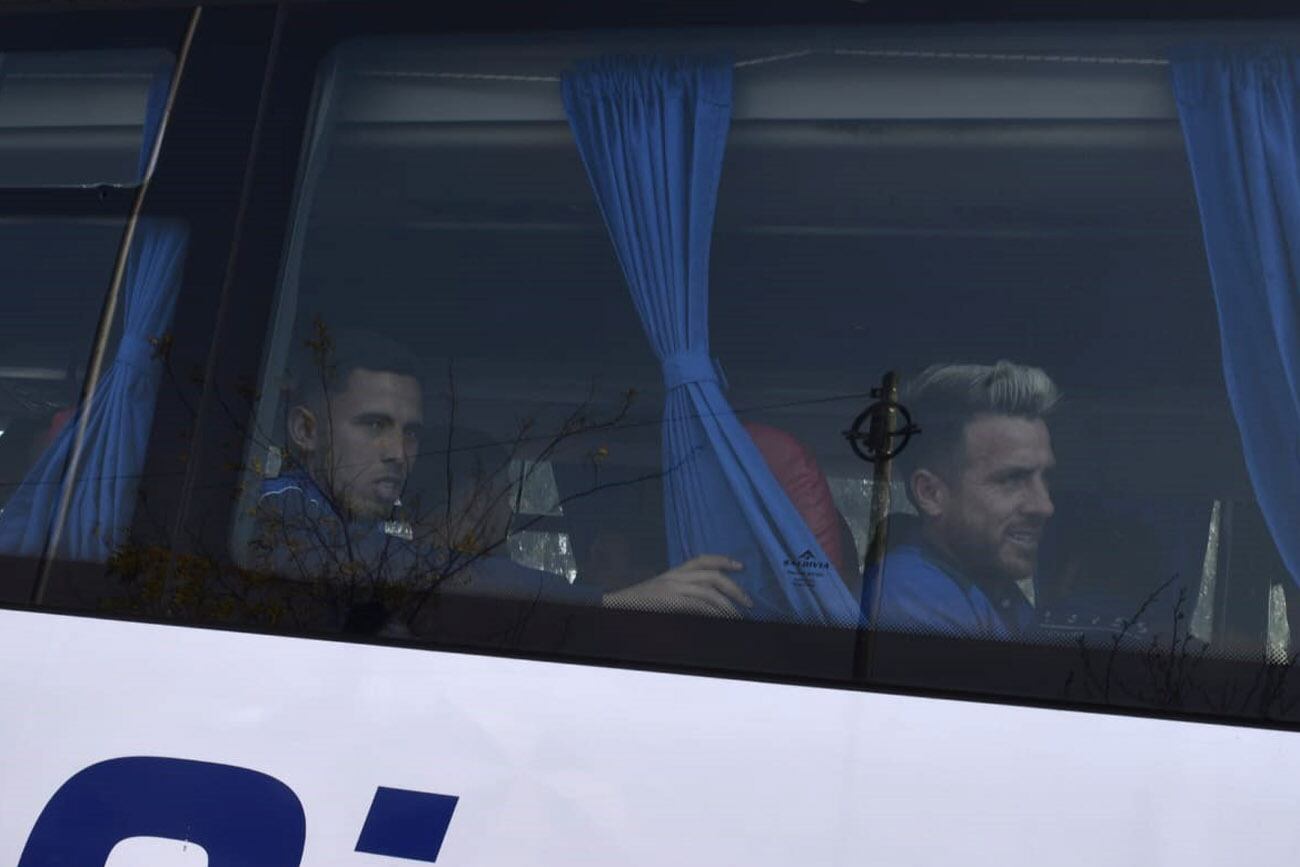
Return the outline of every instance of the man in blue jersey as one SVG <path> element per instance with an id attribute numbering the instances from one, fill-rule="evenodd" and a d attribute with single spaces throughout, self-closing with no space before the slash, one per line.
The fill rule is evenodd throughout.
<path id="1" fill-rule="evenodd" d="M 994 365 L 944 365 L 929 368 L 907 385 L 901 400 L 922 430 L 898 459 L 898 468 L 918 517 L 893 515 L 883 571 L 867 575 L 865 598 L 872 625 L 885 629 L 929 632 L 961 637 L 1009 639 L 1024 635 L 1036 626 L 1031 590 L 1043 531 L 1054 510 L 1047 479 L 1055 464 L 1046 418 L 1060 397 L 1057 388 L 1042 370 L 1001 361 Z"/>
<path id="2" fill-rule="evenodd" d="M 311 358 L 301 362 L 285 420 L 290 468 L 264 483 L 258 500 L 251 561 L 259 569 L 323 586 L 334 598 L 345 627 L 366 631 L 381 627 L 401 630 L 399 608 L 436 590 L 456 590 L 490 595 L 653 610 L 669 610 L 733 616 L 753 601 L 725 574 L 741 567 L 725 556 L 701 556 L 632 587 L 607 594 L 570 583 L 560 576 L 523 567 L 501 555 L 504 531 L 494 514 L 506 500 L 492 492 L 500 472 L 486 475 L 469 471 L 458 454 L 450 457 L 462 465 L 457 486 L 446 482 L 441 513 L 410 514 L 401 503 L 418 456 L 424 417 L 418 362 L 393 341 L 358 331 L 318 336 Z"/>

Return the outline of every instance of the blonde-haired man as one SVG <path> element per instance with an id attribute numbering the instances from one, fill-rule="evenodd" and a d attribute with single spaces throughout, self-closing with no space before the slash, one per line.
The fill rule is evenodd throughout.
<path id="1" fill-rule="evenodd" d="M 1059 390 L 1042 370 L 1001 361 L 993 365 L 960 364 L 932 366 L 905 385 L 902 401 L 923 431 L 899 458 L 899 469 L 918 519 L 894 515 L 891 545 L 881 574 L 867 574 L 868 615 L 874 627 L 905 631 L 934 632 L 961 637 L 1015 638 L 1034 628 L 1035 614 L 1023 588 L 1035 574 L 1041 536 L 1054 511 L 1048 480 L 1055 463 L 1046 419 L 1059 399 Z"/>

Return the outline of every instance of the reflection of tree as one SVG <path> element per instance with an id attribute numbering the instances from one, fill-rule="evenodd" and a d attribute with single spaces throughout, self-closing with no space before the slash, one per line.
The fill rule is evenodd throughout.
<path id="1" fill-rule="evenodd" d="M 1298 658 L 1295 653 L 1279 660 L 1263 648 L 1256 659 L 1218 660 L 1210 653 L 1211 645 L 1196 638 L 1191 632 L 1187 593 L 1176 574 L 1156 586 L 1128 617 L 1122 618 L 1102 649 L 1090 646 L 1085 637 L 1078 637 L 1079 663 L 1066 677 L 1064 695 L 1110 706 L 1143 707 L 1275 719 L 1291 717 L 1300 699 L 1289 680 Z M 1162 605 L 1166 613 L 1167 632 L 1161 625 Z M 1139 636 L 1138 624 L 1150 624 L 1142 632 Z M 1245 679 L 1239 675 L 1243 670 L 1251 672 Z M 1177 585 L 1171 600 L 1166 594 Z"/>
<path id="2" fill-rule="evenodd" d="M 1195 640 L 1187 628 L 1185 588 L 1179 587 L 1173 602 L 1167 644 L 1164 633 L 1157 630 L 1143 638 L 1134 633 L 1139 624 L 1144 624 L 1160 596 L 1180 581 L 1177 573 L 1152 590 L 1140 603 L 1132 615 L 1119 619 L 1117 627 L 1109 637 L 1102 664 L 1098 671 L 1084 635 L 1077 639 L 1082 655 L 1082 682 L 1088 693 L 1108 703 L 1114 691 L 1127 695 L 1140 691 L 1163 706 L 1180 706 L 1183 690 L 1208 646 Z M 1127 668 L 1117 669 L 1121 654 L 1141 654 L 1145 679 L 1141 686 L 1126 680 Z"/>
<path id="3" fill-rule="evenodd" d="M 368 632 L 390 623 L 417 631 L 445 588 L 469 588 L 491 560 L 506 556 L 508 539 L 533 529 L 545 515 L 521 515 L 521 500 L 539 470 L 557 456 L 569 457 L 624 422 L 637 395 L 630 389 L 600 407 L 595 383 L 563 417 L 544 422 L 537 413 L 520 418 L 508 436 L 486 443 L 461 444 L 461 402 L 454 367 L 448 366 L 439 442 L 423 443 L 419 461 L 436 461 L 442 470 L 438 489 L 405 495 L 382 545 L 359 537 L 375 530 L 350 514 L 332 478 L 317 486 L 327 508 L 280 514 L 257 507 L 240 517 L 257 522 L 257 529 L 246 551 L 212 552 L 195 532 L 187 553 L 134 540 L 117 548 L 108 568 L 125 591 L 110 604 L 131 613 L 203 622 L 218 621 L 267 627 L 320 629 L 334 623 Z M 229 462 L 244 478 L 259 483 L 266 469 L 259 456 L 277 448 L 279 437 L 249 427 L 261 395 L 245 381 L 240 383 L 233 398 L 214 393 L 216 405 L 252 442 L 249 459 Z M 332 334 L 318 318 L 304 348 L 329 400 L 333 349 Z M 585 456 L 594 469 L 590 485 L 559 498 L 556 507 L 613 487 L 660 479 L 662 471 L 603 483 L 595 469 L 609 454 L 608 446 L 600 443 Z M 143 522 L 165 525 L 142 498 L 138 508 Z M 168 384 L 184 392 L 184 384 L 165 355 Z M 304 472 L 307 468 L 290 453 L 281 472 Z M 194 420 L 193 403 L 182 396 L 182 404 Z M 228 443 L 233 452 L 245 444 Z"/>
<path id="4" fill-rule="evenodd" d="M 123 592 L 104 602 L 119 613 L 193 623 L 217 622 L 281 631 L 319 631 L 343 627 L 371 633 L 394 625 L 424 635 L 445 591 L 471 587 L 477 570 L 489 559 L 504 556 L 509 539 L 537 530 L 547 516 L 522 508 L 529 483 L 552 460 L 580 460 L 590 468 L 578 490 L 569 490 L 548 506 L 559 507 L 610 488 L 661 480 L 665 470 L 608 482 L 611 456 L 605 436 L 625 422 L 636 397 L 630 390 L 603 404 L 594 385 L 561 417 L 546 419 L 534 412 L 518 420 L 507 437 L 463 444 L 462 396 L 454 368 L 448 366 L 439 437 L 425 444 L 420 460 L 439 463 L 441 486 L 404 499 L 411 546 L 424 556 L 397 556 L 395 547 L 369 559 L 357 550 L 351 524 L 325 515 L 313 525 L 281 528 L 291 538 L 316 540 L 301 551 L 285 545 L 293 566 L 288 572 L 208 546 L 197 531 L 183 544 L 150 544 L 141 536 L 117 548 L 108 568 Z M 1098 646 L 1079 639 L 1077 656 L 1052 673 L 1052 688 L 1066 675 L 1066 698 L 1113 707 L 1151 708 L 1272 719 L 1292 717 L 1298 700 L 1291 673 L 1298 657 L 1239 660 L 1227 675 L 1209 646 L 1191 634 L 1188 593 L 1175 575 L 1155 586 Z M 250 378 L 244 378 L 227 394 L 210 385 L 214 406 L 246 434 L 243 440 L 226 444 L 234 455 L 251 439 L 250 458 L 230 458 L 229 467 L 259 481 L 265 470 L 259 455 L 280 444 L 280 436 L 250 425 L 261 397 Z M 1149 561 L 1132 562 L 1124 552 L 1148 546 L 1112 544 L 1095 555 L 1090 573 L 1130 576 L 1156 567 Z M 173 522 L 141 497 L 137 522 L 166 538 Z M 166 363 L 166 382 L 179 391 L 205 385 L 203 376 L 177 376 L 164 341 L 157 350 Z M 328 367 L 328 344 L 318 331 L 315 363 L 320 373 Z M 520 629 L 531 608 L 518 606 L 507 629 Z M 331 501 L 331 513 L 346 515 L 345 505 Z M 194 402 L 181 397 L 193 421 Z M 231 509 L 235 504 L 224 498 L 217 507 Z"/>

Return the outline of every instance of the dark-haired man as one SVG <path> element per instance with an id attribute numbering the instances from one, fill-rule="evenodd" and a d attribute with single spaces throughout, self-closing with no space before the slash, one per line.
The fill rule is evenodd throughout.
<path id="1" fill-rule="evenodd" d="M 496 553 L 502 539 L 439 535 L 438 530 L 464 520 L 409 520 L 400 502 L 419 453 L 420 436 L 425 422 L 417 362 L 395 343 L 377 335 L 340 331 L 301 366 L 285 421 L 292 468 L 264 483 L 258 503 L 253 563 L 269 571 L 324 583 L 340 592 L 342 615 L 354 628 L 368 628 L 356 619 L 386 620 L 395 616 L 376 600 L 421 593 L 436 585 L 478 593 L 652 610 L 674 610 L 730 616 L 753 602 L 726 574 L 742 567 L 726 556 L 701 556 L 639 584 L 608 594 L 571 584 L 560 576 L 523 567 Z"/>
<path id="2" fill-rule="evenodd" d="M 1035 626 L 1035 614 L 1025 590 L 1032 587 L 1043 530 L 1054 512 L 1047 479 L 1055 464 L 1046 417 L 1060 398 L 1057 388 L 1043 371 L 1002 361 L 994 365 L 944 365 L 929 368 L 906 386 L 902 400 L 923 430 L 901 457 L 899 466 L 918 519 L 894 516 L 883 573 L 867 575 L 868 613 L 873 624 L 887 629 L 933 632 L 962 637 L 1009 638 L 1024 635 Z"/>

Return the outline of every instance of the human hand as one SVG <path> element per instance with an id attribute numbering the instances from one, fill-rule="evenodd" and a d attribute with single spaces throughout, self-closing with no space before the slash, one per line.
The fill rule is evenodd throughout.
<path id="1" fill-rule="evenodd" d="M 739 571 L 744 566 L 733 559 L 718 555 L 701 555 L 659 575 L 624 589 L 603 595 L 602 604 L 607 607 L 666 612 L 681 612 L 740 617 L 740 607 L 750 608 L 754 605 L 753 601 L 736 582 L 723 573 Z"/>

